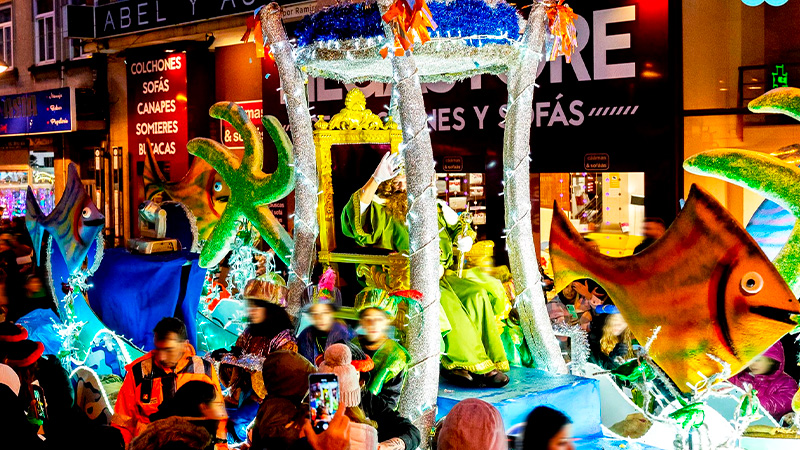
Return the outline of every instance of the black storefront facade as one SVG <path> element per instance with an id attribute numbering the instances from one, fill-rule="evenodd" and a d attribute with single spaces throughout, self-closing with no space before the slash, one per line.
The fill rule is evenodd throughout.
<path id="1" fill-rule="evenodd" d="M 682 192 L 682 121 L 676 120 L 681 109 L 681 65 L 680 3 L 664 1 L 626 0 L 576 4 L 579 51 L 570 65 L 560 59 L 542 66 L 534 99 L 531 165 L 534 232 L 540 229 L 539 207 L 550 207 L 548 195 L 541 195 L 538 174 L 597 172 L 612 173 L 644 173 L 644 196 L 633 200 L 644 204 L 647 215 L 658 216 L 669 222 L 677 213 Z M 170 42 L 128 49 L 116 56 L 123 60 L 137 61 L 165 57 L 181 51 L 186 57 L 186 139 L 202 136 L 225 142 L 225 126 L 207 116 L 208 107 L 216 101 L 246 102 L 247 108 L 258 109 L 258 114 L 271 114 L 288 123 L 278 90 L 279 78 L 269 55 L 260 59 L 254 43 L 223 45 L 213 42 L 214 31 L 198 37 L 196 32 L 224 19 L 225 27 L 235 23 L 240 32 L 257 4 L 216 0 L 216 8 L 190 11 L 177 2 L 130 0 L 93 8 L 94 34 L 86 40 L 101 47 L 129 34 L 156 33 L 160 30 L 186 29 L 187 37 L 171 31 Z M 425 85 L 424 89 L 441 191 L 456 187 L 455 178 L 467 184 L 466 201 L 483 214 L 482 236 L 495 242 L 497 259 L 503 261 L 502 139 L 507 92 L 503 77 L 485 75 L 450 84 Z M 345 92 L 354 86 L 315 78 L 307 84 L 313 115 L 330 116 L 342 109 Z M 392 89 L 381 83 L 359 83 L 370 107 L 376 113 L 385 113 Z M 134 188 L 141 173 L 141 160 L 138 148 L 127 148 L 130 184 Z M 131 147 L 131 127 L 136 127 L 135 109 L 131 109 L 134 87 L 125 80 L 127 95 L 127 146 Z M 184 162 L 167 171 L 173 181 L 183 176 Z M 265 171 L 271 171 L 275 164 L 271 150 L 265 152 Z M 180 147 L 174 156 L 188 164 L 192 158 Z M 131 194 L 126 217 L 134 218 L 135 197 Z M 365 161 L 363 171 L 372 173 L 371 161 Z M 291 209 L 291 198 L 283 207 Z M 599 164 L 592 159 L 601 154 Z M 132 219 L 129 230 L 136 226 Z"/>

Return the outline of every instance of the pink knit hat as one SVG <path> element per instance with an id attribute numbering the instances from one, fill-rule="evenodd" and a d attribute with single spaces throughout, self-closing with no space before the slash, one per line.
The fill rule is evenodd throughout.
<path id="1" fill-rule="evenodd" d="M 327 372 L 336 374 L 339 381 L 340 405 L 347 407 L 354 407 L 360 404 L 361 396 L 359 379 L 359 375 L 355 368 L 351 363 L 352 359 L 352 355 L 348 346 L 343 344 L 332 344 L 326 350 L 324 356 L 324 361 L 319 365 L 320 372 Z"/>
<path id="2" fill-rule="evenodd" d="M 0 383 L 9 387 L 15 394 L 15 395 L 19 395 L 20 387 L 21 386 L 19 378 L 15 371 L 9 366 L 4 364 L 0 364 Z"/>
<path id="3" fill-rule="evenodd" d="M 508 444 L 503 421 L 499 411 L 493 406 L 485 401 L 473 398 L 469 398 L 461 401 L 452 408 L 445 418 L 438 439 L 438 450 L 504 450 L 508 448 Z"/>

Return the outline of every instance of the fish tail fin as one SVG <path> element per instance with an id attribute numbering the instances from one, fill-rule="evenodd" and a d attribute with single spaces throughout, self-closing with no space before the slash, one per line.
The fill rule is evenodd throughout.
<path id="1" fill-rule="evenodd" d="M 144 162 L 143 178 L 145 189 L 145 199 L 151 199 L 157 194 L 165 191 L 167 181 L 157 164 L 153 151 L 152 144 L 148 137 L 147 142 L 147 157 Z"/>
<path id="2" fill-rule="evenodd" d="M 30 234 L 38 263 L 41 262 L 40 254 L 41 250 L 41 244 L 44 232 L 43 227 L 40 222 L 44 217 L 43 213 L 32 189 L 31 186 L 27 186 L 26 203 L 26 227 Z"/>
<path id="3" fill-rule="evenodd" d="M 562 210 L 554 203 L 551 225 L 549 247 L 551 262 L 554 273 L 555 291 L 559 292 L 571 282 L 585 278 L 592 278 L 599 282 L 596 278 L 599 273 L 606 272 L 598 266 L 602 264 L 604 256 L 588 245 L 584 239 L 573 226 Z"/>

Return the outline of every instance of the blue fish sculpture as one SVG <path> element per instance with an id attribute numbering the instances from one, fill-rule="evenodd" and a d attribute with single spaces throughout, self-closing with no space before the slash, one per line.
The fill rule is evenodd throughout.
<path id="1" fill-rule="evenodd" d="M 32 189 L 28 186 L 27 195 L 26 225 L 32 240 L 38 263 L 42 264 L 41 247 L 45 231 L 51 235 L 56 243 L 65 261 L 71 275 L 80 269 L 94 241 L 105 225 L 105 218 L 100 212 L 92 201 L 82 184 L 75 164 L 70 164 L 68 168 L 68 176 L 65 190 L 60 200 L 51 213 L 47 215 L 43 214 Z"/>

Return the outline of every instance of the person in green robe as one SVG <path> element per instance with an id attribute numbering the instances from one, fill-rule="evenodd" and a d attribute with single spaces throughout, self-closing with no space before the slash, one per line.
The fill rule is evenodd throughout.
<path id="1" fill-rule="evenodd" d="M 421 293 L 414 291 L 403 291 L 390 293 L 382 289 L 367 287 L 356 296 L 354 308 L 358 313 L 361 332 L 353 341 L 374 361 L 374 367 L 370 372 L 366 387 L 371 393 L 384 399 L 389 407 L 396 409 L 405 381 L 406 371 L 411 359 L 406 349 L 400 344 L 388 336 L 388 332 L 392 323 L 396 318 L 400 302 L 416 301 L 421 297 Z"/>
<path id="2" fill-rule="evenodd" d="M 509 370 L 509 364 L 500 335 L 502 331 L 496 318 L 504 313 L 507 302 L 502 282 L 473 270 L 464 271 L 461 277 L 449 267 L 454 266 L 453 244 L 463 254 L 469 251 L 474 239 L 474 233 L 445 202 L 439 202 L 437 206 L 440 243 L 440 305 L 450 326 L 443 326 L 444 352 L 441 362 L 444 376 L 454 383 L 471 387 L 503 387 L 510 381 L 505 372 Z M 404 253 L 409 252 L 409 233 L 406 224 L 406 215 L 408 211 L 405 178 L 400 172 L 400 155 L 386 153 L 370 179 L 363 188 L 355 192 L 341 214 L 342 234 L 354 239 L 358 245 L 376 247 Z"/>

